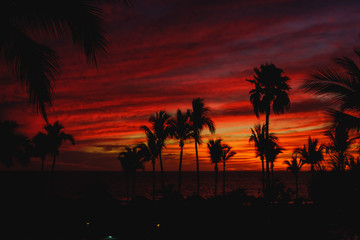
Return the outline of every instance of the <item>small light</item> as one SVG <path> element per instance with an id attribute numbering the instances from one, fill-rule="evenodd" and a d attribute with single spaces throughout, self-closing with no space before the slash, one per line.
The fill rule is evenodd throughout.
<path id="1" fill-rule="evenodd" d="M 160 226 L 160 224 L 158 222 L 156 226 L 158 229 Z"/>

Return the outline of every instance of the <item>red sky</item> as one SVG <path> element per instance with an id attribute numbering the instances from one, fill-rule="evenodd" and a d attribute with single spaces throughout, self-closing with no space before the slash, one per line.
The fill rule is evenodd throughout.
<path id="1" fill-rule="evenodd" d="M 294 149 L 305 144 L 308 136 L 317 137 L 323 143 L 328 142 L 323 133 L 329 121 L 324 111 L 331 106 L 329 99 L 315 97 L 304 93 L 299 86 L 309 73 L 324 65 L 331 64 L 334 57 L 348 56 L 355 59 L 352 49 L 359 46 L 360 22 L 360 3 L 356 1 L 290 1 L 286 0 L 258 1 L 153 1 L 134 1 L 134 7 L 130 8 L 121 3 L 109 3 L 102 5 L 105 15 L 109 54 L 103 58 L 98 68 L 88 65 L 81 51 L 66 38 L 54 39 L 42 37 L 37 40 L 54 48 L 61 57 L 62 72 L 55 85 L 55 97 L 53 107 L 49 109 L 49 122 L 60 121 L 65 127 L 65 131 L 75 137 L 77 145 L 63 144 L 57 164 L 57 170 L 120 170 L 120 165 L 116 158 L 123 146 L 144 142 L 146 137 L 139 126 L 150 124 L 146 121 L 156 111 L 165 110 L 172 114 L 179 108 L 183 110 L 189 109 L 193 98 L 202 97 L 212 110 L 211 116 L 216 124 L 216 134 L 212 137 L 206 130 L 200 150 L 201 170 L 213 170 L 205 144 L 208 139 L 220 137 L 238 153 L 227 164 L 229 170 L 260 170 L 260 160 L 256 158 L 253 144 L 249 144 L 250 129 L 255 124 L 264 122 L 264 117 L 256 118 L 249 100 L 250 83 L 244 81 L 253 77 L 253 68 L 271 62 L 283 69 L 291 87 L 290 97 L 292 104 L 289 112 L 280 116 L 270 115 L 270 131 L 278 135 L 280 145 L 286 149 L 277 160 L 274 170 L 284 170 L 283 161 L 289 158 Z M 31 137 L 43 128 L 44 120 L 35 114 L 28 102 L 26 91 L 5 69 L 1 68 L 0 93 L 1 119 L 15 120 L 21 125 L 20 130 Z M 177 170 L 179 149 L 176 140 L 169 140 L 163 154 L 165 170 Z M 194 143 L 189 140 L 184 147 L 184 170 L 195 170 Z M 26 168 L 16 166 L 12 169 L 40 169 L 39 160 L 34 158 Z M 146 165 L 146 170 L 151 170 L 150 165 Z"/>

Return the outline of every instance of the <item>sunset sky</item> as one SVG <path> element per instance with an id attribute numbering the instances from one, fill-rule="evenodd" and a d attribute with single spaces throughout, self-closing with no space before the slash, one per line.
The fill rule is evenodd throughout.
<path id="1" fill-rule="evenodd" d="M 216 133 L 212 137 L 206 129 L 200 150 L 200 170 L 213 170 L 206 145 L 207 139 L 220 137 L 238 153 L 227 164 L 227 170 L 261 170 L 260 158 L 256 158 L 253 143 L 248 142 L 251 127 L 265 121 L 265 117 L 255 118 L 248 94 L 253 86 L 244 80 L 253 78 L 254 68 L 266 63 L 273 63 L 284 70 L 285 75 L 289 77 L 291 107 L 289 112 L 276 116 L 270 115 L 270 131 L 278 136 L 280 145 L 285 149 L 275 163 L 274 170 L 284 170 L 283 160 L 289 159 L 294 149 L 306 143 L 308 136 L 316 137 L 323 143 L 329 142 L 323 134 L 329 123 L 325 110 L 332 105 L 327 99 L 305 94 L 299 87 L 307 76 L 319 67 L 332 63 L 334 57 L 346 56 L 358 60 L 353 52 L 354 47 L 360 47 L 360 1 L 325 1 L 321 0 L 303 1 L 278 0 L 230 1 L 148 1 L 132 0 L 134 7 L 129 7 L 122 3 L 110 2 L 99 6 L 104 10 L 109 52 L 102 60 L 97 68 L 87 63 L 82 51 L 73 45 L 70 38 L 53 39 L 40 35 L 37 40 L 55 49 L 61 58 L 61 76 L 56 80 L 54 105 L 49 110 L 49 122 L 60 121 L 65 127 L 65 132 L 73 135 L 77 145 L 63 144 L 56 166 L 56 170 L 120 170 L 120 164 L 116 157 L 124 146 L 144 142 L 146 136 L 139 126 L 149 125 L 148 118 L 157 111 L 165 110 L 174 115 L 177 109 L 190 109 L 192 98 L 205 98 L 205 104 L 211 108 L 211 116 L 216 126 Z M 0 76 L 0 118 L 14 120 L 20 124 L 20 130 L 30 138 L 43 128 L 45 121 L 35 114 L 33 107 L 29 104 L 26 90 L 2 65 Z M 179 148 L 176 140 L 169 140 L 163 153 L 164 170 L 178 170 Z M 183 171 L 196 170 L 195 161 L 194 141 L 185 142 Z M 40 170 L 40 159 L 33 159 L 27 167 L 14 166 L 13 169 Z M 150 171 L 152 167 L 148 164 L 144 167 Z M 51 160 L 48 156 L 47 163 L 49 168 Z"/>

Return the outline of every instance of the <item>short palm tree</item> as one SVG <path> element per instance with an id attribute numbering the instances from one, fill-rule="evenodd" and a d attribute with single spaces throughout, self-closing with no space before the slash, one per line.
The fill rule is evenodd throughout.
<path id="1" fill-rule="evenodd" d="M 34 153 L 35 157 L 40 157 L 41 159 L 41 172 L 44 172 L 44 164 L 46 156 L 47 155 L 51 152 L 49 152 L 49 147 L 48 142 L 47 135 L 42 132 L 40 132 L 34 136 L 32 140 L 32 141 L 34 145 Z"/>
<path id="2" fill-rule="evenodd" d="M 347 128 L 357 130 L 359 133 L 360 129 L 360 70 L 359 66 L 351 59 L 346 57 L 336 58 L 335 60 L 336 66 L 329 66 L 320 68 L 316 73 L 310 75 L 308 79 L 307 78 L 302 86 L 305 91 L 313 93 L 317 95 L 326 96 L 335 103 L 340 105 L 340 111 L 333 109 L 329 111 L 330 115 L 333 117 L 335 122 L 341 122 L 346 125 Z M 360 50 L 355 50 L 356 55 L 360 58 Z"/>
<path id="3" fill-rule="evenodd" d="M 136 171 L 139 169 L 144 169 L 143 162 L 141 161 L 142 159 L 141 152 L 139 152 L 137 147 L 127 147 L 126 146 L 125 151 L 120 152 L 120 153 L 117 159 L 119 160 L 126 177 L 127 187 L 127 201 L 129 201 L 130 189 L 130 176 L 132 179 L 132 199 L 134 199 L 135 195 L 135 191 Z"/>
<path id="4" fill-rule="evenodd" d="M 156 140 L 156 144 L 158 148 L 158 156 L 160 164 L 161 178 L 161 182 L 163 188 L 165 186 L 164 171 L 162 157 L 162 150 L 165 146 L 165 143 L 166 139 L 170 136 L 171 130 L 170 132 L 170 127 L 168 123 L 169 118 L 171 117 L 167 112 L 163 111 L 158 111 L 160 112 L 157 112 L 149 118 L 149 122 L 152 124 L 153 134 L 155 136 Z M 148 132 L 151 130 L 147 127 L 145 126 L 141 127 L 146 131 L 144 132 Z"/>
<path id="5" fill-rule="evenodd" d="M 256 152 L 256 157 L 260 157 L 262 165 L 262 190 L 264 194 L 264 192 L 266 184 L 265 177 L 265 171 L 264 162 L 266 151 L 266 142 L 267 144 L 266 135 L 266 126 L 264 123 L 263 125 L 257 124 L 251 130 L 252 134 L 249 139 L 249 142 L 254 142 L 254 144 Z M 277 141 L 277 137 L 272 133 L 271 134 L 270 132 L 268 137 L 270 141 L 275 142 Z M 269 169 L 267 169 L 268 173 Z"/>
<path id="6" fill-rule="evenodd" d="M 192 104 L 191 120 L 192 138 L 194 139 L 195 143 L 196 162 L 197 184 L 197 193 L 199 196 L 200 192 L 200 175 L 199 164 L 198 149 L 198 145 L 200 145 L 201 141 L 201 133 L 206 125 L 209 129 L 211 133 L 215 133 L 215 127 L 212 119 L 209 117 L 210 109 L 204 105 L 204 99 L 200 98 L 195 98 L 197 99 L 193 99 Z"/>
<path id="7" fill-rule="evenodd" d="M 153 132 L 148 128 L 144 128 L 144 126 L 142 127 L 145 131 L 145 133 L 147 137 L 147 143 L 142 143 L 137 145 L 137 146 L 142 163 L 143 162 L 151 161 L 152 166 L 153 184 L 153 200 L 155 200 L 156 190 L 156 184 L 155 163 L 157 156 L 158 158 L 159 152 L 159 148 L 157 144 L 156 138 Z"/>
<path id="8" fill-rule="evenodd" d="M 217 140 L 210 139 L 207 144 L 207 148 L 208 147 L 211 160 L 215 165 L 215 182 L 214 195 L 217 196 L 217 191 L 218 173 L 218 163 L 221 161 L 223 153 L 223 147 L 221 141 L 223 140 L 219 139 L 215 139 Z"/>
<path id="9" fill-rule="evenodd" d="M 318 140 L 316 139 L 312 139 L 309 136 L 308 140 L 308 144 L 303 146 L 304 147 L 295 149 L 295 153 L 300 155 L 300 160 L 306 164 L 310 164 L 311 166 L 311 173 L 313 177 L 315 170 L 315 165 L 319 164 L 324 158 L 323 156 L 323 152 L 326 148 L 326 146 L 322 144 L 318 146 Z"/>
<path id="10" fill-rule="evenodd" d="M 287 165 L 287 171 L 291 171 L 294 174 L 295 178 L 295 187 L 296 187 L 295 191 L 296 195 L 296 199 L 298 199 L 298 175 L 300 171 L 300 170 L 304 163 L 301 159 L 298 162 L 298 155 L 296 151 L 292 156 L 292 160 L 290 161 L 287 160 L 283 163 Z"/>
<path id="11" fill-rule="evenodd" d="M 180 109 L 178 110 L 177 111 L 176 118 L 171 119 L 168 123 L 169 123 L 171 134 L 174 137 L 179 140 L 180 152 L 179 169 L 178 186 L 178 190 L 180 193 L 181 187 L 181 171 L 182 167 L 183 149 L 185 140 L 187 140 L 191 138 L 191 134 L 192 134 L 190 127 L 190 110 L 189 110 L 185 113 L 183 113 Z"/>
<path id="12" fill-rule="evenodd" d="M 225 177 L 226 171 L 226 162 L 237 153 L 231 150 L 233 148 L 226 144 L 223 144 L 222 147 L 222 154 L 221 158 L 223 162 L 223 195 L 225 195 L 226 183 L 226 175 Z"/>
<path id="13" fill-rule="evenodd" d="M 345 171 L 346 166 L 353 157 L 350 152 L 351 145 L 358 139 L 360 138 L 360 136 L 350 138 L 349 133 L 349 129 L 341 123 L 337 123 L 335 127 L 330 129 L 324 133 L 330 138 L 330 143 L 327 147 L 327 152 L 330 156 L 332 165 L 334 170 L 342 172 Z"/>
<path id="14" fill-rule="evenodd" d="M 38 0 L 30 1 L 4 0 L 1 5 L 2 9 L 1 13 L 2 21 L 1 25 L 0 50 L 1 54 L 0 56 L 21 82 L 25 84 L 29 93 L 30 101 L 41 114 L 47 122 L 46 107 L 47 104 L 51 105 L 54 96 L 53 89 L 53 83 L 60 71 L 58 55 L 54 50 L 43 44 L 36 41 L 32 36 L 43 32 L 51 37 L 66 37 L 71 36 L 73 43 L 81 47 L 88 61 L 96 65 L 100 56 L 106 54 L 106 49 L 107 41 L 104 35 L 103 19 L 104 14 L 94 1 L 89 0 L 59 1 L 61 0 L 47 1 L 42 1 Z"/>
<path id="15" fill-rule="evenodd" d="M 49 124 L 47 124 L 44 128 L 46 131 L 46 136 L 48 141 L 49 151 L 53 157 L 53 161 L 52 165 L 51 170 L 53 173 L 55 166 L 56 162 L 56 158 L 59 154 L 59 148 L 62 144 L 63 141 L 70 141 L 74 146 L 75 142 L 73 136 L 69 134 L 67 134 L 63 131 L 64 127 L 58 122 L 60 121 L 56 121 L 53 125 Z"/>
<path id="16" fill-rule="evenodd" d="M 0 150 L 1 154 L 0 163 L 6 166 L 6 167 L 10 167 L 14 165 L 14 159 L 24 165 L 28 163 L 30 158 L 31 147 L 29 139 L 24 135 L 18 132 L 19 125 L 14 121 L 0 121 L 0 135 L 2 139 L 0 146 Z"/>
<path id="17" fill-rule="evenodd" d="M 270 164 L 271 174 L 271 181 L 270 183 L 272 184 L 274 180 L 274 173 L 273 171 L 274 163 L 278 155 L 283 152 L 284 148 L 280 147 L 277 142 L 278 141 L 273 141 L 269 139 L 268 141 L 267 139 L 266 149 L 265 154 L 266 158 Z"/>

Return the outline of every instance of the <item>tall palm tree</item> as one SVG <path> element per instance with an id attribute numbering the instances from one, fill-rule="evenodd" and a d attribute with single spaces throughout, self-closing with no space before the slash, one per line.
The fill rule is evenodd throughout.
<path id="1" fill-rule="evenodd" d="M 52 49 L 34 40 L 31 36 L 41 33 L 46 34 L 50 37 L 66 37 L 71 36 L 74 45 L 80 46 L 83 50 L 88 62 L 97 65 L 100 56 L 106 54 L 106 49 L 107 41 L 104 35 L 104 12 L 97 5 L 94 1 L 88 0 L 60 1 L 62 0 L 45 1 L 41 0 L 28 1 L 12 0 L 4 0 L 1 5 L 2 8 L 0 29 L 2 33 L 0 39 L 0 56 L 21 82 L 25 84 L 29 93 L 30 102 L 35 106 L 37 112 L 40 112 L 47 123 L 46 105 L 51 105 L 54 96 L 53 89 L 53 83 L 60 71 L 59 58 L 56 52 Z M 124 1 L 129 5 L 131 5 L 129 1 Z"/>
<path id="2" fill-rule="evenodd" d="M 158 156 L 160 164 L 161 178 L 161 182 L 163 189 L 165 186 L 164 171 L 162 159 L 162 150 L 165 146 L 165 142 L 168 137 L 169 137 L 171 132 L 170 130 L 170 126 L 168 123 L 169 118 L 171 117 L 167 112 L 163 111 L 158 111 L 160 112 L 157 112 L 149 118 L 149 121 L 152 125 L 153 133 L 156 139 L 156 144 L 158 148 Z M 151 130 L 147 127 L 143 126 L 143 129 L 147 132 Z"/>
<path id="3" fill-rule="evenodd" d="M 291 171 L 294 174 L 295 178 L 295 187 L 296 187 L 295 191 L 296 195 L 296 199 L 298 199 L 298 175 L 300 171 L 300 170 L 304 163 L 301 159 L 298 161 L 297 162 L 298 156 L 299 155 L 295 152 L 292 156 L 292 160 L 290 161 L 287 160 L 283 162 L 289 167 L 287 167 L 287 171 Z"/>
<path id="4" fill-rule="evenodd" d="M 156 182 L 155 165 L 155 161 L 159 154 L 159 148 L 157 144 L 156 138 L 153 132 L 148 128 L 142 125 L 142 129 L 145 130 L 145 133 L 147 137 L 147 144 L 143 143 L 136 145 L 139 150 L 139 154 L 142 162 L 151 161 L 152 165 L 153 185 L 153 200 L 155 200 L 156 190 Z"/>
<path id="5" fill-rule="evenodd" d="M 194 139 L 195 145 L 196 161 L 197 183 L 197 193 L 199 196 L 200 192 L 200 175 L 199 166 L 198 149 L 198 145 L 200 145 L 201 141 L 201 133 L 203 129 L 204 129 L 206 125 L 209 129 L 211 133 L 215 133 L 215 126 L 212 120 L 209 116 L 210 110 L 208 107 L 205 107 L 204 100 L 203 98 L 197 98 L 192 100 L 192 110 L 190 120 L 191 118 L 192 138 Z"/>
<path id="6" fill-rule="evenodd" d="M 56 158 L 59 154 L 59 148 L 62 144 L 63 141 L 70 141 L 74 146 L 75 142 L 73 136 L 64 132 L 64 127 L 58 122 L 60 121 L 56 121 L 53 125 L 49 124 L 48 124 L 43 128 L 45 129 L 47 133 L 46 132 L 48 142 L 49 150 L 51 154 L 53 157 L 53 161 L 51 169 L 52 173 L 53 172 L 55 167 L 56 162 Z"/>
<path id="7" fill-rule="evenodd" d="M 141 152 L 139 152 L 137 147 L 127 147 L 126 146 L 125 151 L 120 152 L 120 153 L 117 159 L 119 160 L 126 177 L 127 187 L 127 201 L 129 201 L 130 189 L 130 177 L 132 177 L 132 199 L 134 199 L 135 195 L 136 170 L 140 169 L 144 169 L 143 162 L 142 164 L 141 158 L 142 160 Z"/>
<path id="8" fill-rule="evenodd" d="M 325 144 L 320 144 L 320 146 L 318 146 L 318 140 L 316 139 L 312 139 L 309 136 L 308 140 L 308 144 L 303 146 L 304 147 L 295 149 L 295 153 L 300 155 L 300 160 L 307 164 L 311 164 L 311 173 L 313 177 L 315 170 L 315 165 L 319 164 L 323 159 L 323 152 L 326 148 Z"/>
<path id="9" fill-rule="evenodd" d="M 218 163 L 221 161 L 223 153 L 223 147 L 221 141 L 223 140 L 219 139 L 215 139 L 217 140 L 210 139 L 207 144 L 207 148 L 208 147 L 211 160 L 215 165 L 215 182 L 214 195 L 217 196 L 217 191 L 218 173 Z"/>
<path id="10" fill-rule="evenodd" d="M 330 156 L 332 165 L 334 170 L 342 172 L 345 171 L 345 167 L 349 164 L 349 162 L 353 157 L 349 151 L 350 151 L 351 146 L 356 140 L 360 138 L 360 136 L 350 138 L 349 134 L 349 130 L 344 124 L 338 123 L 332 128 L 325 132 L 325 135 L 330 138 L 330 143 L 327 147 L 327 152 Z"/>
<path id="11" fill-rule="evenodd" d="M 180 152 L 179 170 L 178 185 L 178 190 L 180 193 L 181 187 L 181 171 L 182 167 L 183 149 L 185 140 L 187 140 L 191 138 L 191 134 L 192 134 L 190 127 L 190 110 L 189 110 L 185 113 L 183 113 L 179 108 L 177 111 L 176 118 L 171 119 L 168 123 L 169 123 L 171 134 L 174 137 L 179 140 Z"/>
<path id="12" fill-rule="evenodd" d="M 34 155 L 41 158 L 41 172 L 44 172 L 44 164 L 46 156 L 46 155 L 50 153 L 49 150 L 49 146 L 48 142 L 47 135 L 42 132 L 40 132 L 33 137 L 32 141 L 34 145 Z"/>
<path id="13" fill-rule="evenodd" d="M 291 89 L 288 84 L 289 79 L 287 76 L 283 76 L 284 71 L 273 64 L 264 64 L 260 66 L 260 69 L 254 67 L 255 75 L 253 80 L 246 80 L 253 84 L 255 88 L 249 92 L 250 96 L 250 101 L 253 106 L 255 115 L 259 118 L 259 113 L 265 113 L 266 117 L 266 140 L 269 136 L 269 120 L 270 114 L 272 109 L 275 114 L 280 114 L 285 112 L 285 110 L 288 110 L 290 106 L 290 100 L 288 94 L 289 90 Z M 266 159 L 266 169 L 269 173 L 269 163 Z"/>
<path id="14" fill-rule="evenodd" d="M 335 66 L 328 66 L 320 68 L 316 73 L 310 75 L 308 79 L 306 79 L 302 87 L 305 91 L 313 93 L 317 95 L 326 96 L 335 103 L 340 105 L 340 111 L 332 109 L 329 112 L 336 122 L 342 121 L 349 129 L 354 129 L 360 132 L 360 116 L 359 118 L 360 110 L 360 68 L 352 59 L 345 57 L 335 59 Z M 353 50 L 359 58 L 360 58 L 360 50 Z"/>
<path id="15" fill-rule="evenodd" d="M 223 195 L 225 195 L 226 181 L 226 175 L 225 177 L 226 169 L 226 162 L 237 153 L 233 151 L 232 151 L 230 146 L 226 144 L 223 144 L 222 147 L 222 154 L 221 158 L 223 162 Z"/>
<path id="16" fill-rule="evenodd" d="M 6 166 L 6 167 L 10 167 L 14 165 L 14 160 L 19 161 L 23 166 L 29 162 L 30 156 L 31 147 L 29 139 L 24 135 L 18 132 L 19 125 L 14 121 L 0 121 L 0 135 L 2 139 L 0 146 L 1 157 L 0 158 L 0 163 Z"/>
<path id="17" fill-rule="evenodd" d="M 254 144 L 256 151 L 256 157 L 260 157 L 262 165 L 262 189 L 264 195 L 265 186 L 266 184 L 265 177 L 265 170 L 264 161 L 267 147 L 266 146 L 267 142 L 266 133 L 266 126 L 265 124 L 261 125 L 260 124 L 256 124 L 251 130 L 252 134 L 249 139 L 249 142 L 254 142 Z M 272 142 L 276 142 L 277 138 L 273 133 L 269 133 L 268 139 Z"/>

